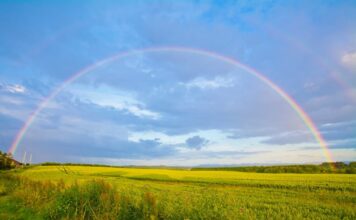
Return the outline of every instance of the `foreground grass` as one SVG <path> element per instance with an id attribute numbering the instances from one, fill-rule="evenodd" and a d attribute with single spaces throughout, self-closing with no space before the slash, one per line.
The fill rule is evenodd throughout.
<path id="1" fill-rule="evenodd" d="M 120 219 L 272 219 L 356 219 L 356 175 L 334 174 L 265 174 L 222 171 L 202 171 L 98 167 L 68 166 L 39 166 L 27 170 L 4 173 L 0 173 L 0 219 Z"/>

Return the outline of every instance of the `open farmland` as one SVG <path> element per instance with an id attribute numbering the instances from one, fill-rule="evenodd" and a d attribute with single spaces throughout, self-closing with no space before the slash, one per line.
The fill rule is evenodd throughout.
<path id="1" fill-rule="evenodd" d="M 268 219 L 272 218 L 283 219 L 356 219 L 356 176 L 351 174 L 270 174 L 224 171 L 195 171 L 179 169 L 118 168 L 108 167 L 66 166 L 37 166 L 29 169 L 1 173 L 0 188 L 0 218 L 17 218 L 21 219 L 46 218 L 59 219 L 63 218 L 120 219 L 254 219 Z"/>

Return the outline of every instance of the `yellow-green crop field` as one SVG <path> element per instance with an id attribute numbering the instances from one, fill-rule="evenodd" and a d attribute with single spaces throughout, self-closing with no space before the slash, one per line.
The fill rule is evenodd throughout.
<path id="1" fill-rule="evenodd" d="M 0 184 L 0 219 L 138 219 L 356 219 L 356 175 L 350 174 L 269 174 L 226 171 L 195 171 L 180 169 L 120 168 L 106 167 L 73 166 L 38 166 L 18 171 L 9 171 L 1 173 Z"/>

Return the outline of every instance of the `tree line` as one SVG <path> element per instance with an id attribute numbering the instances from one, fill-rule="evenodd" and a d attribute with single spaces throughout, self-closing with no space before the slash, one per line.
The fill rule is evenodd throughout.
<path id="1" fill-rule="evenodd" d="M 245 172 L 268 173 L 339 173 L 352 174 L 356 174 L 356 162 L 351 162 L 347 163 L 341 162 L 327 162 L 317 165 L 287 165 L 265 166 L 256 166 L 234 167 L 208 167 L 206 168 L 202 167 L 192 168 L 192 170 L 211 170 L 234 171 Z"/>
<path id="2" fill-rule="evenodd" d="M 13 159 L 12 154 L 0 151 L 0 170 L 9 169 L 15 168 L 17 164 L 15 160 Z"/>

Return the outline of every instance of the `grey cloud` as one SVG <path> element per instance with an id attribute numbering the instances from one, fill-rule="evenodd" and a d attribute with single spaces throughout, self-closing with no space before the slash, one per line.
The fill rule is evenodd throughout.
<path id="1" fill-rule="evenodd" d="M 336 140 L 327 142 L 327 145 L 328 149 L 347 149 L 356 150 L 356 139 L 345 139 L 341 140 Z M 320 149 L 322 148 L 319 146 L 306 146 L 299 149 L 311 150 Z"/>
<path id="2" fill-rule="evenodd" d="M 319 130 L 326 141 L 331 143 L 335 141 L 341 140 L 345 140 L 351 137 L 353 137 L 356 129 L 356 121 L 349 121 L 347 122 L 343 122 L 327 124 L 326 126 L 322 126 Z M 264 143 L 274 145 L 274 144 L 281 145 L 296 143 L 297 144 L 301 143 L 305 143 L 316 142 L 315 138 L 309 130 L 304 131 L 291 131 L 273 135 L 260 143 Z M 331 145 L 332 148 L 343 147 L 338 145 Z M 345 148 L 350 147 L 346 144 Z"/>
<path id="3" fill-rule="evenodd" d="M 327 124 L 327 126 L 322 126 L 320 130 L 322 134 L 325 139 L 330 141 L 347 139 L 355 136 L 356 126 L 356 121 L 346 121 L 342 122 Z"/>
<path id="4" fill-rule="evenodd" d="M 265 140 L 261 141 L 261 143 L 264 143 L 272 145 L 280 145 L 293 144 L 306 143 L 315 142 L 315 140 L 313 136 L 310 131 L 296 131 L 294 132 L 287 132 L 276 135 L 273 136 L 268 138 Z"/>
<path id="5" fill-rule="evenodd" d="M 29 137 L 24 139 L 23 142 L 17 152 L 17 158 L 25 151 L 32 153 L 35 157 L 37 161 L 52 160 L 58 161 L 59 160 L 65 160 L 71 157 L 79 156 L 82 157 L 100 157 L 122 159 L 136 159 L 140 160 L 165 157 L 168 156 L 173 155 L 177 152 L 175 148 L 163 145 L 159 140 L 139 140 L 138 142 L 130 141 L 126 139 L 119 139 L 108 136 L 101 136 L 94 134 L 65 134 L 61 131 L 61 135 L 67 135 L 65 140 L 55 136 L 55 132 L 46 134 L 50 137 L 40 139 L 38 138 L 33 138 Z"/>
<path id="6" fill-rule="evenodd" d="M 188 148 L 199 150 L 207 144 L 210 142 L 206 139 L 199 136 L 194 136 L 189 138 L 188 138 L 185 143 Z"/>

